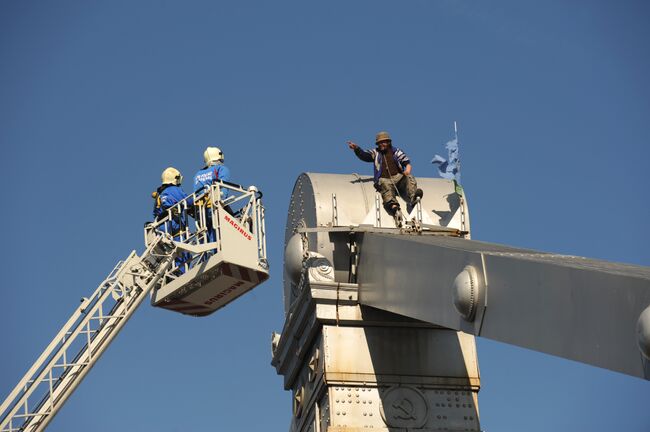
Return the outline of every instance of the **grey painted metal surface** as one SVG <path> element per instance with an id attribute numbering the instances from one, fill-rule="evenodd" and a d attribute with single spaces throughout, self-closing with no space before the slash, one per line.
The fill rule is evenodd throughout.
<path id="1" fill-rule="evenodd" d="M 418 428 L 425 431 L 444 430 L 480 431 L 477 402 L 480 379 L 474 336 L 435 326 L 360 305 L 357 297 L 358 285 L 323 280 L 317 262 L 313 259 L 314 266 L 305 267 L 300 287 L 301 291 L 280 335 L 274 337 L 272 363 L 284 377 L 285 389 L 292 390 L 293 400 L 291 431 L 355 431 L 370 428 L 380 431 L 399 430 L 403 428 Z"/>
<path id="2" fill-rule="evenodd" d="M 285 231 L 285 248 L 291 238 L 299 228 L 318 228 L 333 227 L 336 214 L 337 226 L 341 227 L 361 225 L 369 214 L 375 214 L 375 192 L 371 176 L 313 173 L 304 173 L 298 177 L 293 190 L 289 206 Z M 418 177 L 418 186 L 423 189 L 422 208 L 424 213 L 434 224 L 470 232 L 469 210 L 465 201 L 456 194 L 453 181 L 442 179 L 422 178 Z M 347 280 L 349 266 L 347 249 L 348 239 L 345 233 L 337 237 L 332 237 L 329 232 L 312 232 L 305 236 L 310 250 L 321 254 L 331 262 L 338 280 Z M 285 312 L 296 298 L 295 283 L 285 273 L 284 286 Z M 393 220 L 381 207 L 382 221 Z M 300 262 L 292 264 L 295 276 L 295 267 L 300 268 Z M 336 196 L 336 210 L 333 205 L 332 196 Z"/>
<path id="3" fill-rule="evenodd" d="M 360 303 L 454 329 L 643 378 L 650 379 L 647 362 L 639 348 L 646 346 L 648 325 L 640 315 L 650 304 L 650 268 L 526 250 L 457 238 L 424 236 L 403 236 L 369 233 L 361 236 L 359 265 Z M 458 308 L 458 277 L 468 266 L 474 269 L 474 299 L 465 291 L 465 307 L 472 300 L 475 308 L 473 319 L 466 319 Z"/>
<path id="4" fill-rule="evenodd" d="M 302 174 L 296 182 L 288 214 L 285 242 L 285 298 L 286 320 L 281 334 L 272 338 L 273 364 L 279 374 L 284 375 L 284 386 L 293 394 L 293 416 L 290 431 L 335 432 L 368 430 L 393 431 L 414 428 L 425 431 L 442 430 L 480 431 L 477 402 L 480 383 L 474 336 L 360 305 L 358 301 L 358 286 L 355 282 L 358 256 L 358 237 L 368 232 L 405 232 L 387 227 L 392 220 L 377 202 L 371 178 L 354 175 Z M 432 235 L 459 235 L 461 230 L 470 229 L 466 204 L 455 192 L 453 182 L 439 179 L 418 179 L 424 194 L 421 219 L 440 224 L 435 229 L 425 228 Z"/>
<path id="5" fill-rule="evenodd" d="M 477 399 L 480 382 L 473 335 L 478 335 L 649 379 L 650 335 L 650 268 L 545 253 L 469 240 L 469 220 L 466 202 L 454 192 L 453 182 L 436 179 L 417 179 L 424 190 L 423 211 L 439 228 L 419 233 L 387 228 L 373 213 L 377 210 L 371 179 L 354 175 L 304 174 L 299 177 L 292 196 L 285 234 L 285 299 L 286 321 L 281 335 L 273 335 L 273 363 L 294 396 L 291 431 L 355 431 L 370 428 L 378 430 L 479 430 Z"/>
<path id="6" fill-rule="evenodd" d="M 474 341 L 470 335 L 447 330 L 426 328 L 365 326 L 361 327 L 324 326 L 322 339 L 325 381 L 330 384 L 329 406 L 334 408 L 334 413 L 330 417 L 330 425 L 337 426 L 384 428 L 409 428 L 461 430 L 479 430 L 477 407 L 477 394 L 480 382 Z M 368 404 L 357 402 L 365 390 Z"/>

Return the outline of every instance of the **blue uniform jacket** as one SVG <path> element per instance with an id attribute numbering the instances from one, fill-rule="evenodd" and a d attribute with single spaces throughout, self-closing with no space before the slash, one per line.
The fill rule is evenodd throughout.
<path id="1" fill-rule="evenodd" d="M 198 171 L 194 177 L 194 193 L 202 191 L 205 187 L 210 185 L 219 180 L 230 181 L 230 171 L 224 164 L 216 164 L 204 168 Z M 225 188 L 221 190 L 221 199 L 227 198 L 231 193 Z"/>
<path id="2" fill-rule="evenodd" d="M 180 186 L 166 184 L 160 186 L 157 191 L 158 197 L 154 205 L 153 215 L 157 220 L 167 216 L 167 210 L 187 197 L 187 195 Z M 170 234 L 174 234 L 179 231 L 182 223 L 185 223 L 185 216 L 179 214 L 174 216 L 167 228 Z M 191 198 L 188 202 L 188 207 L 193 205 Z M 159 229 L 163 229 L 162 225 Z"/>

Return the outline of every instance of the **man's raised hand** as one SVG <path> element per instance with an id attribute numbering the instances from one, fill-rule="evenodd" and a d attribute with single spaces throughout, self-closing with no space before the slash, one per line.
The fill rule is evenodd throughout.
<path id="1" fill-rule="evenodd" d="M 347 141 L 348 147 L 352 150 L 356 150 L 359 146 L 353 142 L 351 141 Z"/>

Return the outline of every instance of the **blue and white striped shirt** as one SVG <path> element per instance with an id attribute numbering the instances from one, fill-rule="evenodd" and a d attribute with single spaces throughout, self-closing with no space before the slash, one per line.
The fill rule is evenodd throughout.
<path id="1" fill-rule="evenodd" d="M 357 157 L 363 161 L 368 162 L 374 162 L 374 182 L 377 184 L 381 175 L 383 167 L 383 162 L 382 153 L 376 149 L 364 150 L 358 147 L 353 151 Z M 400 169 L 402 173 L 407 165 L 411 163 L 409 157 L 400 149 L 392 146 L 386 151 L 391 152 L 396 164 Z"/>

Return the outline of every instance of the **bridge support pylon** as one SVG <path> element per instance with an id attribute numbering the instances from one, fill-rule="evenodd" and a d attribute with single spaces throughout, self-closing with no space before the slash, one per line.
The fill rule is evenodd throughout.
<path id="1" fill-rule="evenodd" d="M 371 179 L 353 175 L 301 174 L 295 185 L 288 214 L 285 253 L 285 302 L 286 320 L 281 334 L 274 334 L 272 364 L 284 378 L 284 387 L 293 395 L 291 432 L 350 432 L 371 429 L 382 431 L 422 430 L 480 431 L 477 401 L 480 379 L 474 336 L 363 305 L 359 301 L 359 292 L 356 280 L 360 236 L 369 231 L 396 230 L 390 217 L 377 205 Z M 424 193 L 421 211 L 439 227 L 441 236 L 469 231 L 469 217 L 464 199 L 456 194 L 453 182 L 435 179 L 418 179 Z M 401 288 L 409 281 L 394 281 L 394 293 L 401 296 Z M 418 235 L 401 230 L 406 235 Z"/>

